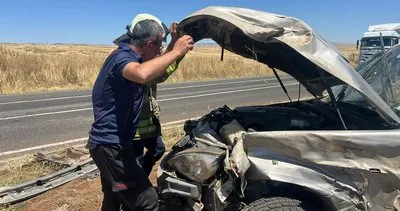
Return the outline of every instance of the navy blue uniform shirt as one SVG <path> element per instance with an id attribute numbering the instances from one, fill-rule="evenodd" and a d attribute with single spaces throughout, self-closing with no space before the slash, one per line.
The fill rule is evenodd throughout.
<path id="1" fill-rule="evenodd" d="M 128 44 L 122 44 L 119 48 L 112 52 L 108 57 L 102 67 L 94 85 L 92 93 L 92 99 L 94 119 L 89 135 L 88 147 L 92 149 L 98 144 L 119 144 L 127 146 L 132 145 L 132 139 L 138 123 L 143 101 L 143 85 L 125 79 L 122 74 L 125 65 L 131 62 L 143 63 L 141 57 L 130 48 Z"/>

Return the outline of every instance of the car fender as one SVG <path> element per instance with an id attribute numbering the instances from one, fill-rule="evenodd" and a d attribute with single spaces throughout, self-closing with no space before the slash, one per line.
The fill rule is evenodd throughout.
<path id="1" fill-rule="evenodd" d="M 363 211 L 367 205 L 367 200 L 363 196 L 356 188 L 338 181 L 317 170 L 298 163 L 285 161 L 281 160 L 277 157 L 268 159 L 250 156 L 249 157 L 251 164 L 246 177 L 249 180 L 280 182 L 303 187 L 322 197 L 333 205 L 336 210 L 358 210 L 361 206 Z"/>

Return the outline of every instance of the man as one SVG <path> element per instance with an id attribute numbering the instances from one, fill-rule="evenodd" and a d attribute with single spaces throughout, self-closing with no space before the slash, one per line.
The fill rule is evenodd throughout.
<path id="1" fill-rule="evenodd" d="M 136 133 L 133 138 L 133 143 L 137 160 L 138 160 L 147 176 L 149 176 L 155 164 L 163 155 L 165 151 L 165 146 L 163 142 L 161 131 L 160 114 L 160 108 L 156 99 L 157 95 L 157 83 L 161 83 L 165 81 L 177 68 L 181 59 L 179 59 L 167 68 L 166 73 L 151 82 L 144 87 L 145 98 L 143 102 L 142 111 L 140 115 L 140 119 Z M 144 155 L 144 148 L 148 149 Z"/>
<path id="2" fill-rule="evenodd" d="M 140 115 L 140 119 L 135 136 L 133 137 L 135 153 L 138 160 L 147 176 L 149 176 L 155 164 L 163 155 L 165 151 L 165 146 L 162 139 L 160 117 L 160 108 L 156 99 L 157 97 L 157 83 L 161 83 L 168 79 L 177 68 L 182 58 L 180 58 L 169 66 L 166 72 L 149 83 L 145 87 L 145 96 L 147 96 L 144 100 L 141 114 Z M 179 37 L 177 33 L 177 23 L 173 23 L 169 29 L 171 37 L 171 42 L 164 53 L 165 53 L 171 50 L 173 45 Z M 144 148 L 148 149 L 144 155 Z"/>
<path id="3" fill-rule="evenodd" d="M 145 84 L 144 91 L 145 98 L 143 100 L 143 104 L 136 133 L 133 138 L 133 144 L 136 157 L 143 169 L 146 175 L 149 176 L 156 162 L 161 158 L 165 151 L 165 146 L 162 139 L 160 119 L 160 108 L 156 100 L 157 94 L 157 83 L 163 83 L 177 68 L 182 58 L 180 58 L 169 66 L 166 72 L 150 82 Z M 167 48 L 163 53 L 169 52 L 172 48 L 174 44 L 179 37 L 177 31 L 177 23 L 172 23 L 169 29 L 171 40 Z M 149 14 L 138 14 L 132 22 L 134 25 L 138 20 L 147 19 L 153 19 L 161 22 L 158 18 Z M 119 46 L 130 40 L 128 39 L 116 39 L 113 43 Z M 148 149 L 144 155 L 144 148 Z"/>
<path id="4" fill-rule="evenodd" d="M 150 19 L 143 19 L 130 26 L 127 33 L 119 38 L 129 37 L 131 43 L 121 45 L 107 57 L 100 71 L 93 88 L 92 97 L 94 120 L 92 127 L 89 133 L 88 148 L 93 159 L 100 171 L 102 190 L 104 194 L 102 210 L 117 210 L 121 207 L 125 210 L 158 210 L 158 196 L 143 170 L 137 163 L 132 145 L 132 137 L 136 130 L 144 96 L 143 91 L 143 84 L 148 82 L 163 74 L 172 63 L 186 54 L 189 50 L 193 49 L 193 39 L 187 35 L 180 37 L 175 43 L 171 51 L 159 56 L 162 46 L 162 40 L 167 34 L 167 30 L 163 29 L 163 25 L 156 20 Z"/>

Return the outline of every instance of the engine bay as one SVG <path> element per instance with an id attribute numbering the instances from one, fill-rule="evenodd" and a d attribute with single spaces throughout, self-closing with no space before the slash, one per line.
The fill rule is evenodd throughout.
<path id="1" fill-rule="evenodd" d="M 213 199 L 219 198 L 218 203 L 214 200 L 209 203 L 204 203 L 205 207 L 215 205 L 218 211 L 232 203 L 227 201 L 245 197 L 249 198 L 245 192 L 248 182 L 245 175 L 250 166 L 250 162 L 244 145 L 244 141 L 250 141 L 248 136 L 270 131 L 297 131 L 308 131 L 313 132 L 318 131 L 337 130 L 333 132 L 340 133 L 343 129 L 343 124 L 339 117 L 335 108 L 328 103 L 317 100 L 311 100 L 302 102 L 286 103 L 264 106 L 252 106 L 238 107 L 232 110 L 226 105 L 212 111 L 198 120 L 189 120 L 185 122 L 184 127 L 186 135 L 173 146 L 171 152 L 165 157 L 160 165 L 161 172 L 158 180 L 159 188 L 166 194 L 182 194 L 198 201 L 201 197 Z M 339 109 L 348 130 L 365 130 L 390 129 L 378 114 L 371 110 L 343 105 Z"/>
<path id="2" fill-rule="evenodd" d="M 233 110 L 233 114 L 237 120 L 246 130 L 263 131 L 274 131 L 297 130 L 343 130 L 344 128 L 336 110 L 330 104 L 321 102 L 317 100 L 313 100 L 311 101 L 280 104 L 264 106 L 253 106 L 239 107 Z M 345 124 L 348 130 L 367 130 L 388 129 L 387 124 L 380 118 L 378 114 L 370 110 L 365 109 L 361 110 L 357 107 L 351 107 L 347 105 L 343 105 L 340 109 Z"/>

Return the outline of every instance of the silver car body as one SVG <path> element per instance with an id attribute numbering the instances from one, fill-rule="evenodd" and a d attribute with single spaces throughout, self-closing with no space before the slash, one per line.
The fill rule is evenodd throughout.
<path id="1" fill-rule="evenodd" d="M 301 187 L 319 195 L 336 210 L 387 210 L 400 209 L 400 119 L 392 109 L 370 85 L 357 73 L 340 52 L 303 22 L 295 18 L 248 9 L 227 7 L 207 7 L 185 18 L 179 25 L 180 30 L 192 36 L 196 41 L 206 38 L 211 38 L 224 48 L 235 53 L 258 61 L 287 73 L 296 79 L 315 97 L 321 97 L 327 88 L 343 84 L 347 84 L 359 93 L 362 97 L 387 125 L 387 129 L 351 130 L 338 130 L 254 131 L 249 130 L 240 132 L 240 137 L 234 140 L 241 140 L 251 166 L 243 168 L 246 181 L 276 181 Z M 196 137 L 203 140 L 211 136 L 216 137 L 215 131 L 204 130 Z M 226 130 L 237 136 L 238 130 L 229 126 Z M 241 150 L 237 150 L 238 156 L 242 156 Z M 219 137 L 226 136 L 220 131 Z M 162 165 L 159 174 L 163 172 Z"/>

